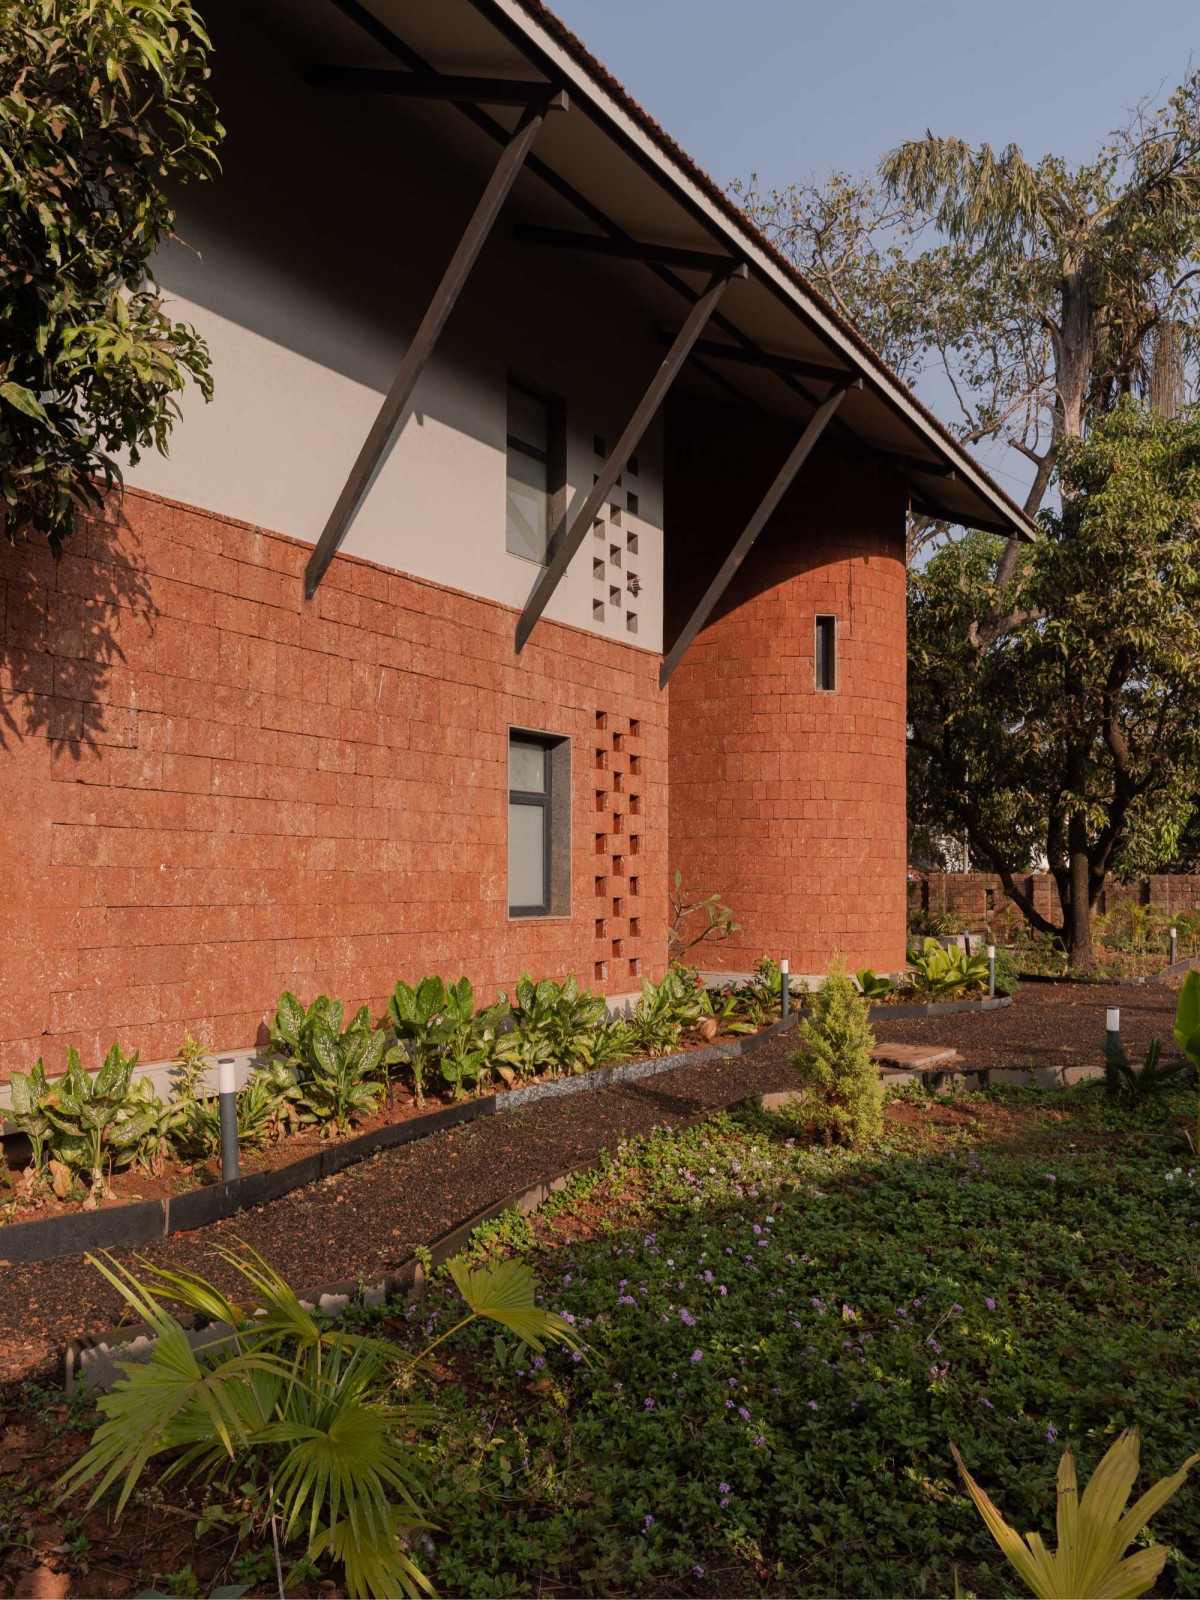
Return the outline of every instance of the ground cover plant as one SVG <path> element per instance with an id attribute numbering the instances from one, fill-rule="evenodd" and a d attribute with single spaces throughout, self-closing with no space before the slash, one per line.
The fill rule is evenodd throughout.
<path id="1" fill-rule="evenodd" d="M 1056 1470 L 1065 1444 L 1091 1468 L 1127 1425 L 1142 1429 L 1142 1488 L 1176 1469 L 1200 1444 L 1195 1349 L 1200 1188 L 1179 1127 L 1195 1113 L 1193 1091 L 1177 1081 L 1146 1102 L 1108 1101 L 1100 1083 L 1064 1092 L 998 1091 L 942 1102 L 898 1096 L 879 1140 L 857 1152 L 808 1144 L 784 1117 L 745 1111 L 627 1145 L 532 1219 L 509 1215 L 480 1233 L 478 1250 L 492 1260 L 516 1251 L 537 1267 L 548 1302 L 573 1319 L 585 1352 L 498 1362 L 491 1341 L 469 1335 L 449 1341 L 447 1363 L 458 1383 L 438 1446 L 461 1461 L 440 1508 L 431 1575 L 442 1591 L 472 1595 L 577 1592 L 845 1595 L 1021 1593 L 965 1493 L 949 1448 L 952 1439 L 975 1479 L 1013 1526 L 1054 1536 Z M 1200 1590 L 1200 1508 L 1189 1484 L 1154 1518 L 1153 1537 L 1173 1550 L 1156 1592 L 1183 1596 Z M 407 1317 L 415 1339 L 449 1325 L 438 1291 Z"/>

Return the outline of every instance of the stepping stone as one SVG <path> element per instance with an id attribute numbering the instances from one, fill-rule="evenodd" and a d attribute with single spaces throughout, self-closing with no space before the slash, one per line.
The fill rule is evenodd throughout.
<path id="1" fill-rule="evenodd" d="M 879 1042 L 872 1052 L 872 1057 L 881 1067 L 920 1070 L 935 1068 L 942 1069 L 950 1067 L 959 1060 L 959 1053 L 952 1047 Z"/>

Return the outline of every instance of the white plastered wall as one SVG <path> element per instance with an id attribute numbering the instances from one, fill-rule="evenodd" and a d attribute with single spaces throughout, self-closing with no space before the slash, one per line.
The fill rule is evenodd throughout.
<path id="1" fill-rule="evenodd" d="M 210 346 L 216 393 L 207 407 L 193 388 L 185 395 L 167 458 L 149 454 L 127 476 L 137 486 L 304 540 L 316 541 L 475 199 L 474 188 L 439 169 L 413 136 L 381 145 L 378 134 L 333 118 L 247 35 L 216 85 L 229 132 L 220 179 L 181 194 L 177 241 L 162 250 L 156 267 L 170 314 L 195 324 Z M 505 550 L 505 386 L 510 369 L 564 397 L 568 432 L 568 522 L 594 481 L 596 436 L 615 443 L 659 359 L 654 328 L 565 257 L 520 246 L 511 238 L 511 213 L 497 224 L 343 544 L 343 551 L 513 606 L 524 604 L 541 569 Z M 662 648 L 661 422 L 657 419 L 637 452 L 639 473 L 615 491 L 604 529 L 588 536 L 547 609 L 547 616 L 654 650 Z M 635 599 L 626 586 L 631 570 L 641 583 Z"/>

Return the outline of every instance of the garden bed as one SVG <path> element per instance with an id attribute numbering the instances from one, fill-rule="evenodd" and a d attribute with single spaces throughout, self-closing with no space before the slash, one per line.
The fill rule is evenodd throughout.
<path id="1" fill-rule="evenodd" d="M 340 1138 L 321 1137 L 317 1128 L 307 1128 L 281 1138 L 244 1163 L 249 1169 L 233 1180 L 221 1181 L 216 1162 L 189 1168 L 172 1164 L 158 1177 L 131 1171 L 118 1174 L 116 1192 L 94 1209 L 85 1211 L 79 1203 L 55 1203 L 55 1215 L 5 1223 L 0 1233 L 5 1264 L 26 1263 L 144 1243 L 173 1234 L 191 1232 L 335 1175 L 376 1153 L 481 1117 L 512 1112 L 543 1099 L 588 1092 L 670 1071 L 682 1062 L 732 1058 L 794 1023 L 794 1017 L 747 1036 L 729 1035 L 711 1042 L 695 1039 L 669 1055 L 567 1077 L 552 1077 L 435 1107 L 407 1095 L 396 1105 L 365 1121 L 356 1133 Z M 153 1199 L 144 1192 L 152 1187 L 160 1192 Z"/>
<path id="2" fill-rule="evenodd" d="M 572 1314 L 590 1354 L 499 1364 L 492 1330 L 459 1336 L 440 1351 L 434 1377 L 447 1410 L 437 1441 L 443 1495 L 425 1561 L 439 1592 L 482 1595 L 542 1592 L 716 1595 L 1010 1592 L 1014 1582 L 962 1491 L 948 1451 L 949 1438 L 1017 1526 L 1053 1532 L 1055 1468 L 1066 1441 L 1089 1473 L 1114 1429 L 1132 1421 L 1143 1427 L 1142 1485 L 1178 1466 L 1193 1446 L 1197 1403 L 1191 1347 L 1181 1332 L 1195 1311 L 1191 1240 L 1200 1222 L 1200 1190 L 1179 1160 L 1176 1118 L 1194 1107 L 1189 1095 L 1133 1113 L 1108 1111 L 1100 1091 L 994 1094 L 945 1103 L 903 1097 L 889 1105 L 884 1140 L 859 1156 L 797 1146 L 785 1121 L 743 1112 L 625 1146 L 529 1218 L 505 1216 L 484 1230 L 490 1255 L 518 1254 L 535 1265 L 549 1304 Z M 230 1581 L 270 1584 L 259 1545 L 238 1549 L 226 1526 L 196 1538 L 197 1501 L 173 1483 L 164 1496 L 151 1481 L 119 1525 L 74 1503 L 51 1511 L 53 1478 L 85 1448 L 90 1411 L 13 1387 L 1 1396 L 10 1447 L 0 1484 L 10 1535 L 0 1588 L 26 1587 L 37 1563 L 70 1594 L 125 1595 L 148 1586 L 201 1594 Z M 696 1110 L 679 1082 L 756 1072 L 786 1049 L 785 1040 L 742 1061 L 681 1066 L 667 1076 L 451 1131 L 380 1161 L 508 1136 L 584 1110 L 593 1125 L 616 1100 L 646 1094 Z M 1184 1596 L 1200 1589 L 1200 1510 L 1187 1488 L 1154 1519 L 1154 1533 L 1176 1549 L 1156 1593 Z M 364 1314 L 359 1323 L 408 1345 L 441 1330 L 454 1306 L 435 1289 L 416 1317 L 402 1303 Z M 316 1573 L 296 1593 L 339 1593 Z M 562 1472 L 572 1455 L 586 1451 L 587 1473 Z"/>

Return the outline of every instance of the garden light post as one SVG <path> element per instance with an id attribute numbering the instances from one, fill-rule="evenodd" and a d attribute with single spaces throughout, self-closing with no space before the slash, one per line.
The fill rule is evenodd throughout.
<path id="1" fill-rule="evenodd" d="M 1120 1008 L 1106 1008 L 1106 1066 L 1105 1073 L 1107 1094 L 1115 1095 L 1119 1088 L 1119 1078 L 1115 1057 L 1120 1048 Z"/>
<path id="2" fill-rule="evenodd" d="M 790 999 L 789 988 L 789 958 L 783 958 L 780 963 L 781 975 L 781 1020 L 787 1019 L 789 1015 L 789 1003 Z"/>
<path id="3" fill-rule="evenodd" d="M 234 1057 L 218 1058 L 218 1090 L 222 1167 L 222 1181 L 228 1181 L 239 1176 L 236 1092 Z"/>
<path id="4" fill-rule="evenodd" d="M 996 992 L 996 948 L 994 944 L 988 944 L 987 949 L 988 973 L 988 997 L 994 997 Z"/>
<path id="5" fill-rule="evenodd" d="M 1169 931 L 1169 964 L 1174 965 L 1177 960 L 1177 928 L 1171 927 Z"/>

